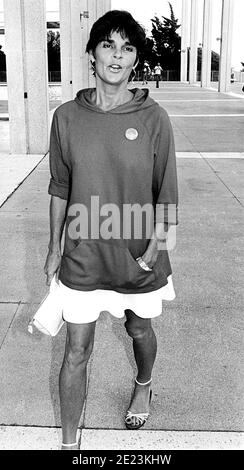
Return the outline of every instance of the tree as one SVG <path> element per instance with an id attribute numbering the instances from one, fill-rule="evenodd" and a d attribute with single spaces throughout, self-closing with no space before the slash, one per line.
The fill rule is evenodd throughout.
<path id="1" fill-rule="evenodd" d="M 48 60 L 48 67 L 49 71 L 60 71 L 60 33 L 58 32 L 48 31 L 47 36 L 47 40 Z"/>
<path id="2" fill-rule="evenodd" d="M 137 71 L 141 71 L 143 68 L 144 61 L 147 61 L 150 65 L 151 67 L 155 62 L 154 42 L 152 38 L 147 37 L 146 40 L 146 44 L 143 51 L 140 53 L 139 64 L 138 63 Z"/>
<path id="3" fill-rule="evenodd" d="M 178 19 L 176 19 L 174 14 L 173 7 L 169 1 L 170 15 L 170 19 L 162 15 L 163 21 L 161 21 L 156 15 L 152 20 L 152 37 L 154 42 L 153 55 L 153 67 L 159 62 L 164 69 L 176 69 L 180 70 L 180 59 L 181 39 L 177 32 L 178 28 L 181 26 L 178 22 Z"/>

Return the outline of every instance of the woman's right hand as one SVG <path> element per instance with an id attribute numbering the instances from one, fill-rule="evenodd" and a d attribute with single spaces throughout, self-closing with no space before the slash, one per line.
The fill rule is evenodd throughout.
<path id="1" fill-rule="evenodd" d="M 45 273 L 47 277 L 46 283 L 49 287 L 50 286 L 52 278 L 53 278 L 55 274 L 58 270 L 60 266 L 61 260 L 61 254 L 59 250 L 55 250 L 49 249 L 46 260 L 44 268 L 44 273 Z"/>

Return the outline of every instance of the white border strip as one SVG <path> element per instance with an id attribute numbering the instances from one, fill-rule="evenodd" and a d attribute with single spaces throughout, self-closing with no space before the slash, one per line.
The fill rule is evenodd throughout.
<path id="1" fill-rule="evenodd" d="M 170 117 L 185 117 L 190 118 L 201 117 L 244 117 L 244 114 L 169 114 Z"/>
<path id="2" fill-rule="evenodd" d="M 214 91 L 219 94 L 224 95 L 238 97 L 242 99 L 244 99 L 244 93 L 242 92 L 240 90 L 240 94 L 231 91 L 225 92 L 218 92 L 218 88 L 210 87 L 205 87 L 204 90 Z M 243 82 L 239 82 L 240 84 L 241 89 L 244 84 Z M 198 86 L 197 84 L 196 86 Z M 243 93 L 243 96 L 242 94 Z"/>
<path id="3" fill-rule="evenodd" d="M 244 152 L 176 152 L 176 157 L 179 158 L 195 158 L 193 159 L 199 158 L 197 159 L 206 158 L 212 158 L 221 159 L 225 158 L 230 159 L 244 159 Z"/>
<path id="4" fill-rule="evenodd" d="M 238 98 L 240 99 L 227 99 L 229 98 L 221 99 L 193 99 L 189 100 L 185 99 L 179 99 L 173 100 L 167 99 L 160 99 L 156 101 L 159 102 L 168 102 L 172 103 L 179 102 L 187 102 L 190 104 L 193 102 L 209 102 L 207 103 L 214 102 L 225 102 L 223 103 L 232 102 L 238 102 L 242 100 L 242 97 Z"/>
<path id="5" fill-rule="evenodd" d="M 157 94 L 161 93 L 170 94 L 170 93 L 174 94 L 178 93 L 183 94 L 201 94 L 199 93 L 206 94 L 213 94 L 213 92 L 206 91 L 204 90 L 202 91 L 196 90 L 180 91 L 167 91 L 167 89 L 162 87 L 159 91 L 155 91 L 151 89 L 150 90 L 150 94 L 154 93 Z M 217 92 L 215 89 L 215 93 L 217 94 Z"/>
<path id="6" fill-rule="evenodd" d="M 228 94 L 229 96 L 238 97 L 241 99 L 244 99 L 244 92 L 243 95 L 239 94 L 240 93 L 229 92 L 225 94 Z"/>

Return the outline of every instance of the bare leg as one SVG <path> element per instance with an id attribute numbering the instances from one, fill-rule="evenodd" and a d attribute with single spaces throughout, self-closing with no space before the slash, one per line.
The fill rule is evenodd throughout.
<path id="1" fill-rule="evenodd" d="M 151 324 L 151 319 L 143 319 L 135 315 L 133 311 L 129 310 L 125 310 L 127 321 L 124 323 L 128 334 L 133 338 L 133 348 L 138 371 L 137 380 L 143 383 L 149 381 L 152 375 L 152 371 L 157 351 L 157 342 L 155 334 Z M 150 384 L 145 386 L 141 386 L 135 383 L 135 388 L 129 409 L 132 413 L 149 412 L 149 398 Z"/>
<path id="2" fill-rule="evenodd" d="M 61 409 L 61 417 L 63 437 L 63 443 L 68 444 L 76 443 L 76 436 L 80 418 L 85 400 L 87 377 L 87 364 L 93 348 L 96 322 L 86 324 L 77 324 L 67 323 L 67 333 L 64 359 L 59 378 L 60 403 Z M 62 450 L 70 450 L 72 447 L 63 447 Z M 72 446 L 73 451 L 76 447 Z"/>

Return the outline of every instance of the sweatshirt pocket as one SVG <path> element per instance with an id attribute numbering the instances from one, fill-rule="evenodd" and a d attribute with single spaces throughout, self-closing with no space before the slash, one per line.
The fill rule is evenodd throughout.
<path id="1" fill-rule="evenodd" d="M 132 289 L 136 287 L 146 287 L 155 281 L 155 274 L 154 270 L 150 271 L 145 271 L 134 258 L 127 247 L 121 246 L 118 244 L 99 240 L 82 240 L 80 243 L 67 251 L 65 250 L 62 260 L 60 272 L 60 277 L 72 285 L 79 287 L 98 288 L 107 287 L 116 288 Z"/>

